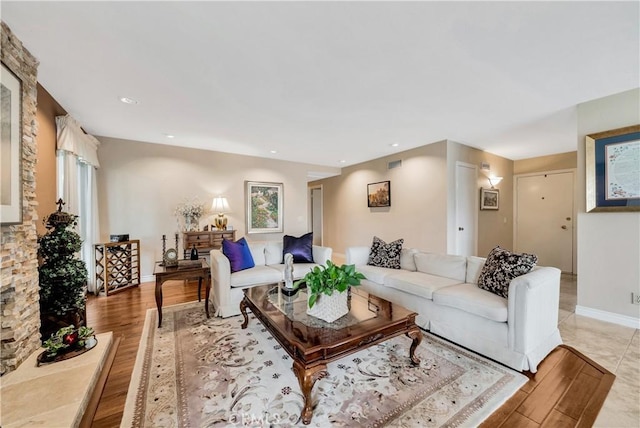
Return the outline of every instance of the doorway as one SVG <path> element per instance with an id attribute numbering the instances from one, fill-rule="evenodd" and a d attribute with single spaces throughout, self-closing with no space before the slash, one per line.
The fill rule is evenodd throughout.
<path id="1" fill-rule="evenodd" d="M 313 245 L 323 246 L 323 203 L 322 186 L 310 188 L 310 218 L 311 230 L 313 233 Z"/>
<path id="2" fill-rule="evenodd" d="M 455 195 L 456 204 L 455 209 L 455 216 L 456 222 L 454 231 L 455 235 L 455 247 L 454 254 L 468 256 L 476 255 L 477 249 L 477 199 L 478 195 L 477 188 L 477 166 L 461 162 L 456 162 Z"/>
<path id="3" fill-rule="evenodd" d="M 536 254 L 538 258 L 538 265 L 558 267 L 564 273 L 574 273 L 575 235 L 574 188 L 575 172 L 571 170 L 565 170 L 516 176 L 515 205 L 515 225 L 514 238 L 516 251 Z"/>

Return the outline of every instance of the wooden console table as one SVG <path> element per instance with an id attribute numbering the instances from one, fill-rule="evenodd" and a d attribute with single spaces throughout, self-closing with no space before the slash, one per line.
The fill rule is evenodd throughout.
<path id="1" fill-rule="evenodd" d="M 207 253 L 212 249 L 221 249 L 223 239 L 235 241 L 235 230 L 214 230 L 212 231 L 183 232 L 183 245 L 184 257 L 185 259 L 189 258 L 189 253 L 194 244 L 199 254 L 203 253 Z"/>

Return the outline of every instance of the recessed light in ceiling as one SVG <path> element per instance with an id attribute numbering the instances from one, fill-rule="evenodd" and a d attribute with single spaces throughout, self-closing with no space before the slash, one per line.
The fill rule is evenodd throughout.
<path id="1" fill-rule="evenodd" d="M 270 153 L 274 154 L 278 153 L 277 150 L 270 150 Z"/>
<path id="2" fill-rule="evenodd" d="M 171 138 L 169 139 L 175 138 L 175 136 L 171 134 L 164 134 L 166 138 Z"/>
<path id="3" fill-rule="evenodd" d="M 346 163 L 346 160 L 341 160 L 338 162 L 342 163 Z"/>
<path id="4" fill-rule="evenodd" d="M 389 145 L 392 147 L 398 147 L 399 145 L 399 143 L 393 143 Z"/>
<path id="5" fill-rule="evenodd" d="M 135 105 L 140 103 L 136 100 L 132 98 L 126 97 L 120 97 L 119 100 L 124 103 L 127 104 L 131 104 Z"/>

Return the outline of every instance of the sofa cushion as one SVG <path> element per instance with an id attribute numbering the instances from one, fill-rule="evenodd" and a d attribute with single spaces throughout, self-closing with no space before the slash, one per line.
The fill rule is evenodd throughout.
<path id="1" fill-rule="evenodd" d="M 266 241 L 264 250 L 265 260 L 265 265 L 283 264 L 283 244 L 282 239 L 278 241 Z"/>
<path id="2" fill-rule="evenodd" d="M 231 275 L 230 282 L 231 287 L 244 287 L 278 282 L 283 280 L 283 274 L 278 270 L 271 267 L 262 265 L 260 266 L 257 265 L 253 268 L 236 272 Z"/>
<path id="3" fill-rule="evenodd" d="M 481 257 L 472 256 L 468 256 L 467 259 L 466 278 L 464 282 L 472 284 L 477 284 L 478 280 L 481 270 L 484 265 L 486 259 Z"/>
<path id="4" fill-rule="evenodd" d="M 416 264 L 417 270 L 421 272 L 458 280 L 460 283 L 465 281 L 466 275 L 466 257 L 464 256 L 429 253 L 418 252 L 414 257 Z"/>
<path id="5" fill-rule="evenodd" d="M 495 294 L 486 291 L 479 288 L 475 285 L 465 283 L 439 289 L 433 293 L 433 302 L 439 305 L 455 308 L 493 321 L 502 322 L 507 322 L 508 310 L 507 311 L 508 300 Z"/>
<path id="6" fill-rule="evenodd" d="M 384 278 L 384 285 L 410 294 L 428 299 L 432 299 L 433 292 L 443 287 L 459 284 L 460 281 L 453 279 L 440 276 L 432 275 L 419 272 L 410 272 L 400 271 L 402 272 L 392 273 Z"/>
<path id="7" fill-rule="evenodd" d="M 230 269 L 232 273 L 255 267 L 255 264 L 251 252 L 244 237 L 235 242 L 229 240 L 223 239 L 222 244 L 222 252 L 229 259 L 230 265 Z"/>
<path id="8" fill-rule="evenodd" d="M 259 242 L 248 242 L 249 247 L 256 266 L 265 266 L 265 247 L 266 243 L 258 241 Z"/>
<path id="9" fill-rule="evenodd" d="M 532 270 L 537 262 L 537 256 L 532 254 L 525 253 L 521 254 L 513 253 L 498 246 L 493 249 L 489 254 L 480 274 L 478 281 L 478 287 L 496 294 L 502 297 L 508 297 L 508 292 L 510 281 L 514 278 L 527 273 Z"/>
<path id="10" fill-rule="evenodd" d="M 293 263 L 313 263 L 312 244 L 313 246 L 313 231 L 298 237 L 287 235 L 283 236 L 283 255 L 289 253 L 293 255 Z"/>
<path id="11" fill-rule="evenodd" d="M 386 276 L 393 274 L 398 272 L 398 271 L 385 268 L 368 265 L 356 265 L 356 270 L 361 273 L 365 276 L 367 280 L 380 284 L 384 284 L 384 280 Z"/>
<path id="12" fill-rule="evenodd" d="M 400 255 L 400 269 L 411 271 L 415 271 L 417 270 L 415 262 L 414 255 L 419 251 L 416 249 L 408 249 L 402 248 Z"/>
<path id="13" fill-rule="evenodd" d="M 393 269 L 400 269 L 400 256 L 404 239 L 399 239 L 388 244 L 384 241 L 376 236 L 374 236 L 369 256 L 368 265 Z"/>

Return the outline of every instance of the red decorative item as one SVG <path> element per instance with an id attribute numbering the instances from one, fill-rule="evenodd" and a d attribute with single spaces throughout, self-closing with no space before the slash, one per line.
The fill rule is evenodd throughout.
<path id="1" fill-rule="evenodd" d="M 63 343 L 68 344 L 66 345 L 72 346 L 76 343 L 78 339 L 78 335 L 77 331 L 73 331 L 75 332 L 68 334 L 63 337 Z"/>

